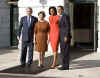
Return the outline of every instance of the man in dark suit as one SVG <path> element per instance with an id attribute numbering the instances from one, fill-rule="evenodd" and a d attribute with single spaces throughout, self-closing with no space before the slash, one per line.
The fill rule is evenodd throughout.
<path id="1" fill-rule="evenodd" d="M 62 59 L 62 67 L 59 68 L 59 70 L 69 70 L 69 48 L 71 36 L 70 33 L 70 20 L 68 16 L 68 14 L 67 16 L 64 12 L 64 10 L 63 6 L 58 6 L 57 9 L 60 16 L 59 24 L 60 30 L 60 44 Z"/>
<path id="2" fill-rule="evenodd" d="M 26 10 L 27 16 L 22 17 L 20 21 L 19 32 L 18 36 L 17 37 L 18 40 L 20 40 L 20 36 L 22 35 L 22 42 L 21 55 L 20 62 L 21 60 L 21 66 L 24 67 L 25 67 L 26 62 L 27 48 L 28 47 L 29 47 L 28 60 L 28 66 L 31 66 L 33 59 L 33 52 L 34 42 L 33 44 L 34 30 L 33 32 L 35 24 L 38 20 L 36 17 L 32 16 L 32 8 L 28 7 Z"/>

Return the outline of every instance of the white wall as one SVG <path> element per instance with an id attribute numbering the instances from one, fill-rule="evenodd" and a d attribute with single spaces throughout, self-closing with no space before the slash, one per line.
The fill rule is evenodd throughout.
<path id="1" fill-rule="evenodd" d="M 47 1 L 47 2 L 44 6 L 44 8 L 40 2 L 40 0 L 19 0 L 18 4 L 19 10 L 19 20 L 22 16 L 26 15 L 26 11 L 25 13 L 27 7 L 32 7 L 33 9 L 33 15 L 38 17 L 38 12 L 42 10 L 45 11 L 47 16 L 46 15 L 46 20 L 48 20 L 49 15 L 49 11 L 48 10 L 50 6 L 53 6 L 64 5 L 64 0 L 44 0 Z M 42 0 L 42 1 L 43 1 L 43 0 Z"/>
<path id="2" fill-rule="evenodd" d="M 0 47 L 6 47 L 10 46 L 10 10 L 8 4 L 7 5 L 8 0 L 0 0 Z"/>

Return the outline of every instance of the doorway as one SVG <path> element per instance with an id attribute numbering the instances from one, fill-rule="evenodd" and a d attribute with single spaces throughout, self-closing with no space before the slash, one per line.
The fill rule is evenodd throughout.
<path id="1" fill-rule="evenodd" d="M 10 8 L 10 45 L 12 46 L 16 46 L 18 43 L 17 37 L 18 25 L 18 15 L 19 17 L 18 11 L 18 7 L 14 5 L 11 5 Z"/>
<path id="2" fill-rule="evenodd" d="M 95 8 L 95 4 L 93 3 L 76 3 L 78 4 L 74 4 L 74 16 L 73 14 L 74 18 L 73 20 L 74 24 L 74 28 L 73 26 L 74 30 L 74 40 L 75 46 L 82 48 L 92 49 L 95 50 L 93 49 L 97 46 L 93 44 L 97 43 L 96 42 L 96 38 L 95 37 L 96 33 L 95 30 L 96 32 L 95 21 L 95 10 L 94 12 Z"/>

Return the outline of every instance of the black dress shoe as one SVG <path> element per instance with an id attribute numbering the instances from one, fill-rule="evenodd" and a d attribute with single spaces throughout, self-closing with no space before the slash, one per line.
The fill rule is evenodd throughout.
<path id="1" fill-rule="evenodd" d="M 69 67 L 59 67 L 61 68 L 57 68 L 60 70 L 69 70 Z"/>
<path id="2" fill-rule="evenodd" d="M 32 64 L 28 64 L 28 67 L 31 67 Z"/>
<path id="3" fill-rule="evenodd" d="M 24 68 L 26 64 L 22 64 L 22 65 L 19 66 L 23 68 Z"/>

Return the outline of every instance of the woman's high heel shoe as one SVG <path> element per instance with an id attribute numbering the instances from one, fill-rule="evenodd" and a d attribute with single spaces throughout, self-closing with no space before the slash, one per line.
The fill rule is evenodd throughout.
<path id="1" fill-rule="evenodd" d="M 37 67 L 39 68 L 44 68 L 44 65 L 42 64 Z"/>
<path id="2" fill-rule="evenodd" d="M 56 65 L 53 65 L 49 68 L 51 69 L 55 69 L 56 67 Z"/>

